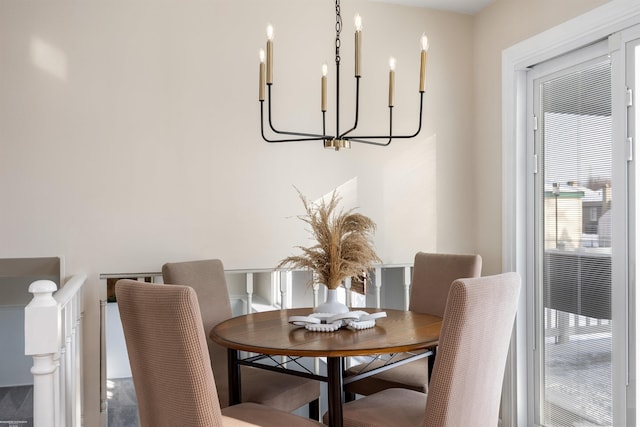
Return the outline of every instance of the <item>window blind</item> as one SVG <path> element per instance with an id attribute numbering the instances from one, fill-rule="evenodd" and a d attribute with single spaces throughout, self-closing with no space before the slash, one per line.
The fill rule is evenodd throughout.
<path id="1" fill-rule="evenodd" d="M 542 136 L 543 174 L 538 193 L 542 215 L 539 221 L 541 239 L 538 250 L 542 257 L 542 284 L 544 347 L 542 366 L 542 425 L 612 425 L 611 324 L 611 176 L 612 168 L 611 145 L 611 67 L 608 58 L 596 62 L 579 66 L 540 80 L 537 85 Z"/>

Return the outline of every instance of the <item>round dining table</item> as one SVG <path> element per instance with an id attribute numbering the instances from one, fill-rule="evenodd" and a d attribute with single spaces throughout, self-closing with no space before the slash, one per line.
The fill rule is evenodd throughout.
<path id="1" fill-rule="evenodd" d="M 442 317 L 402 310 L 363 308 L 357 308 L 368 313 L 385 312 L 387 317 L 378 318 L 373 327 L 365 329 L 355 329 L 344 327 L 332 332 L 318 331 L 311 331 L 302 326 L 289 323 L 290 316 L 307 316 L 314 312 L 312 308 L 298 308 L 254 313 L 232 318 L 218 324 L 209 332 L 212 340 L 228 349 L 230 405 L 240 403 L 241 398 L 240 367 L 241 361 L 239 355 L 240 351 L 269 355 L 327 358 L 327 376 L 320 378 L 327 382 L 328 408 L 328 424 L 332 427 L 342 426 L 344 358 L 351 356 L 365 356 L 411 352 L 437 347 L 441 329 Z M 319 378 L 311 374 L 310 378 Z"/>

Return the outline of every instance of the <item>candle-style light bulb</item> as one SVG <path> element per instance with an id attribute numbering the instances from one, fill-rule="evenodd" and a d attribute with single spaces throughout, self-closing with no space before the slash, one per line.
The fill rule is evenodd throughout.
<path id="1" fill-rule="evenodd" d="M 394 101 L 394 88 L 395 76 L 396 60 L 394 57 L 390 57 L 389 62 L 389 69 L 390 67 L 389 74 L 389 107 L 393 107 Z"/>
<path id="2" fill-rule="evenodd" d="M 423 33 L 420 39 L 421 49 L 421 50 L 426 51 L 429 49 L 428 37 L 427 37 L 425 33 Z"/>
<path id="3" fill-rule="evenodd" d="M 325 62 L 322 66 L 321 89 L 321 110 L 322 112 L 326 112 L 327 108 L 327 77 L 328 67 L 326 63 Z"/>
<path id="4" fill-rule="evenodd" d="M 259 54 L 259 58 L 260 62 L 259 67 L 259 101 L 264 101 L 265 74 L 265 51 L 262 49 L 260 49 Z"/>
<path id="5" fill-rule="evenodd" d="M 360 15 L 356 14 L 354 19 L 355 23 L 355 76 L 360 78 L 361 74 L 361 47 L 362 19 Z"/>
<path id="6" fill-rule="evenodd" d="M 427 61 L 427 51 L 429 48 L 429 44 L 427 36 L 423 33 L 420 39 L 421 49 L 420 75 L 419 90 L 421 93 L 425 91 L 426 61 Z"/>
<path id="7" fill-rule="evenodd" d="M 274 33 L 272 25 L 268 23 L 267 30 L 267 38 L 266 61 L 266 67 L 267 71 L 266 82 L 269 85 L 273 83 L 273 41 Z"/>

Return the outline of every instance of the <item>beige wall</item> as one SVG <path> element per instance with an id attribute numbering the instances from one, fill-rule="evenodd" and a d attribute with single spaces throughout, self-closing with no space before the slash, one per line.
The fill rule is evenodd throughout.
<path id="1" fill-rule="evenodd" d="M 28 0 L 0 4 L 0 257 L 65 256 L 67 273 L 88 273 L 87 314 L 86 425 L 96 425 L 98 414 L 98 301 L 103 289 L 99 273 L 157 271 L 163 262 L 220 256 L 228 268 L 271 267 L 307 240 L 303 225 L 291 217 L 302 212 L 293 185 L 313 199 L 341 186 L 347 203 L 377 221 L 376 246 L 385 263 L 410 262 L 415 251 L 478 252 L 484 257 L 484 274 L 500 271 L 501 202 L 500 65 L 502 49 L 591 8 L 605 1 L 498 1 L 475 17 L 357 0 L 343 3 L 342 124 L 351 122 L 352 18 L 357 9 L 365 21 L 361 116 L 363 127 L 386 132 L 387 61 L 390 54 L 398 58 L 395 117 L 397 129 L 413 129 L 417 112 L 418 38 L 424 30 L 431 39 L 423 130 L 416 140 L 394 142 L 388 149 L 358 145 L 346 152 L 324 151 L 318 143 L 267 145 L 258 133 L 257 50 L 263 46 L 265 24 L 271 21 L 276 31 L 275 119 L 285 128 L 319 129 L 319 66 L 326 61 L 333 76 L 333 7 L 320 2 L 274 0 L 198 1 L 169 1 L 49 2 Z"/>
<path id="2" fill-rule="evenodd" d="M 475 191 L 477 202 L 477 222 L 476 233 L 477 251 L 483 255 L 483 274 L 491 274 L 501 272 L 501 245 L 502 231 L 501 227 L 502 193 L 501 158 L 502 154 L 501 115 L 501 63 L 503 50 L 519 42 L 564 22 L 607 2 L 607 0 L 538 0 L 534 1 L 516 0 L 498 0 L 474 16 L 473 48 L 474 56 L 474 116 L 475 130 L 474 143 L 476 159 Z"/>
<path id="3" fill-rule="evenodd" d="M 386 133 L 388 56 L 396 56 L 396 130 L 411 132 L 416 125 L 418 104 L 419 37 L 425 30 L 431 39 L 423 130 L 416 140 L 393 142 L 388 149 L 359 145 L 345 152 L 325 151 L 319 143 L 268 145 L 259 138 L 257 90 L 258 49 L 264 45 L 266 22 L 275 26 L 275 119 L 285 128 L 320 130 L 319 97 L 320 66 L 325 60 L 330 66 L 329 81 L 333 81 L 334 6 L 320 1 L 247 0 L 225 1 L 49 1 L 0 2 L 0 257 L 65 256 L 66 272 L 88 274 L 85 383 L 86 425 L 98 425 L 98 303 L 104 284 L 98 279 L 101 273 L 158 271 L 164 262 L 210 257 L 221 257 L 228 268 L 269 268 L 294 251 L 293 246 L 308 242 L 303 224 L 292 217 L 303 212 L 293 185 L 313 200 L 341 186 L 345 191 L 345 201 L 377 221 L 376 247 L 385 263 L 411 262 L 416 250 L 475 252 L 473 121 L 472 16 L 357 1 L 343 2 L 342 124 L 352 121 L 353 18 L 356 9 L 364 18 L 361 123 L 373 132 Z"/>

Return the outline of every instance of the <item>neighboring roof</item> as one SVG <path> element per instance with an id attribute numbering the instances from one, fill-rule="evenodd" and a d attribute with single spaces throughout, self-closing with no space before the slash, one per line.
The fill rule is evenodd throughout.
<path id="1" fill-rule="evenodd" d="M 558 197 L 563 198 L 581 198 L 587 202 L 599 202 L 603 200 L 603 190 L 592 190 L 586 187 L 575 185 L 559 184 L 558 189 Z M 546 183 L 544 189 L 545 197 L 554 197 L 555 195 L 553 185 L 552 183 Z"/>

